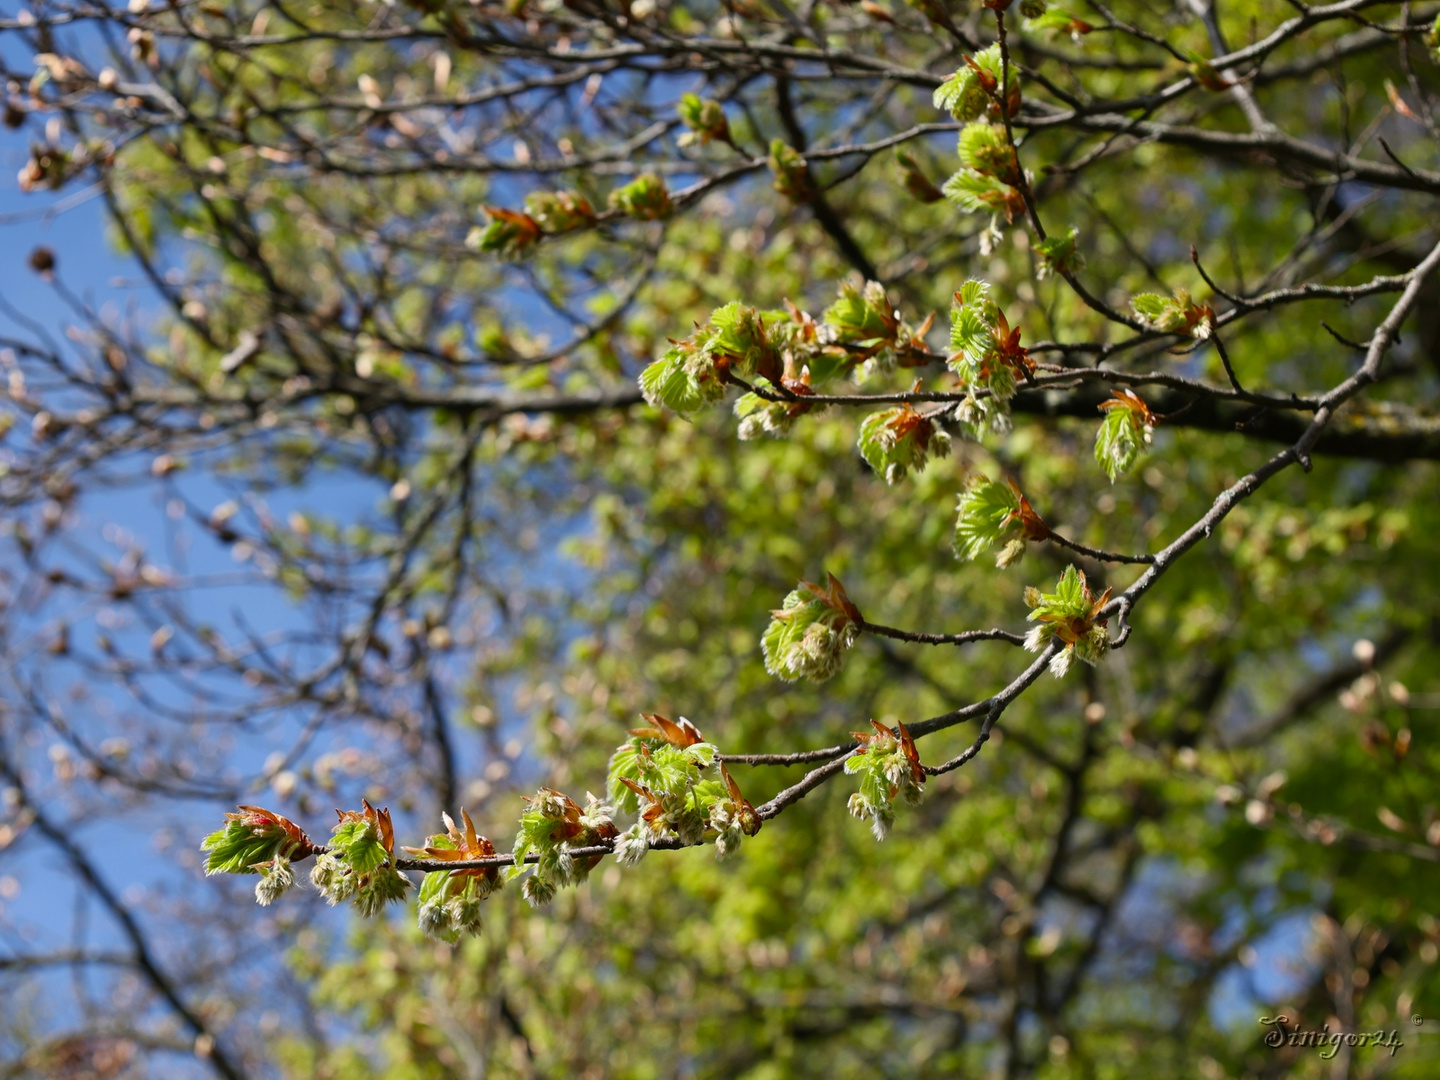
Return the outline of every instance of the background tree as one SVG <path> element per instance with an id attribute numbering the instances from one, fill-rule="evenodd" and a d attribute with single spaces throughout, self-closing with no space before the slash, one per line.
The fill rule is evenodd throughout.
<path id="1" fill-rule="evenodd" d="M 42 895 L 45 919 L 5 915 L 6 1057 L 14 1074 L 67 1076 L 211 1070 L 223 1076 L 1366 1076 L 1427 1066 L 1412 1016 L 1436 1016 L 1435 618 L 1437 322 L 1434 139 L 1436 5 L 1416 3 L 781 3 L 100 4 L 27 5 L 0 18 L 8 123 L 29 148 L 20 187 L 97 200 L 157 303 L 120 313 L 66 286 L 82 247 L 29 255 L 71 313 L 63 335 L 7 304 L 4 669 L 0 894 Z M 1308 1029 L 1397 1030 L 1406 1048 L 1267 1046 L 1277 1012 Z M 320 891 L 373 915 L 413 885 L 405 917 L 348 921 L 286 885 L 313 870 Z"/>

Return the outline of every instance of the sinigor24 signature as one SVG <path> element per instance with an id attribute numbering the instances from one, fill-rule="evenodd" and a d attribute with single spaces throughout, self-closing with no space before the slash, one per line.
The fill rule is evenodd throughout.
<path id="1" fill-rule="evenodd" d="M 1288 1028 L 1289 1018 L 1282 1014 L 1273 1017 L 1263 1016 L 1259 1018 L 1259 1023 L 1269 1028 L 1263 1038 L 1264 1044 L 1275 1049 L 1283 1046 L 1319 1048 L 1321 1059 L 1332 1059 L 1342 1046 L 1359 1048 L 1366 1047 L 1388 1048 L 1392 1057 L 1398 1049 L 1406 1045 L 1400 1038 L 1398 1029 L 1352 1032 L 1330 1031 L 1328 1027 L 1319 1029 Z"/>

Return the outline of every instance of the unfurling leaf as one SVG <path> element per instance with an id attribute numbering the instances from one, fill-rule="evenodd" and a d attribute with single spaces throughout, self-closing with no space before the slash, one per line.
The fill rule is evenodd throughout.
<path id="1" fill-rule="evenodd" d="M 716 140 L 734 146 L 727 119 L 720 103 L 710 99 L 702 99 L 695 93 L 684 94 L 677 106 L 677 111 L 682 121 L 689 130 L 679 140 L 680 145 L 704 145 Z"/>
<path id="2" fill-rule="evenodd" d="M 860 425 L 859 448 L 867 463 L 891 485 L 906 477 L 909 471 L 923 469 L 931 457 L 946 457 L 952 448 L 950 438 L 933 417 L 922 414 L 908 404 L 871 414 Z"/>
<path id="3" fill-rule="evenodd" d="M 1212 61 L 1196 53 L 1190 52 L 1191 60 L 1187 68 L 1198 84 L 1208 91 L 1218 92 L 1231 88 L 1235 84 L 1215 68 Z"/>
<path id="4" fill-rule="evenodd" d="M 954 548 L 958 557 L 970 561 L 995 545 L 1005 542 L 996 564 L 1006 568 L 1022 555 L 1027 541 L 1044 539 L 1050 535 L 1050 529 L 1013 482 L 1000 483 L 978 474 L 969 483 L 966 491 L 959 499 L 957 520 L 954 535 Z"/>
<path id="5" fill-rule="evenodd" d="M 689 338 L 672 342 L 672 348 L 642 372 L 638 383 L 649 404 L 666 406 L 684 415 L 723 398 L 731 373 L 747 378 L 758 376 L 778 384 L 782 378 L 782 360 L 772 340 L 765 315 L 734 301 L 712 312 L 710 319 Z"/>
<path id="6" fill-rule="evenodd" d="M 987 428 L 1003 434 L 1009 427 L 1008 403 L 1017 390 L 1019 381 L 1033 375 L 1035 366 L 1026 349 L 1020 345 L 1021 333 L 1019 326 L 1012 328 L 1003 312 L 989 297 L 989 286 L 984 282 L 973 279 L 964 283 L 954 295 L 952 307 L 949 364 L 963 382 L 967 395 L 955 412 L 956 419 L 962 423 L 971 437 L 978 439 Z"/>
<path id="7" fill-rule="evenodd" d="M 306 858 L 315 852 L 316 846 L 300 828 L 288 819 L 260 807 L 241 805 L 235 813 L 226 813 L 226 826 L 206 837 L 201 846 L 201 852 L 208 853 L 205 870 L 207 876 L 218 873 L 261 874 L 255 890 L 257 903 L 267 907 L 295 884 L 291 861 Z"/>
<path id="8" fill-rule="evenodd" d="M 419 892 L 419 927 L 429 936 L 455 943 L 462 933 L 478 934 L 482 926 L 481 901 L 502 887 L 505 881 L 498 866 L 431 871 L 426 874 Z M 447 814 L 441 814 L 448 832 L 429 837 L 425 847 L 403 849 L 413 855 L 448 862 L 471 861 L 491 858 L 496 855 L 496 848 L 487 838 L 478 835 L 468 814 L 462 807 L 463 832 Z"/>
<path id="9" fill-rule="evenodd" d="M 1022 3 L 1022 14 L 1026 15 L 1026 20 L 1022 27 L 1029 32 L 1051 31 L 1069 34 L 1074 42 L 1078 43 L 1084 35 L 1091 33 L 1094 29 L 1093 25 L 1063 8 L 1050 8 L 1044 3 L 1035 5 L 1042 9 L 1039 14 L 1030 14 Z"/>
<path id="10" fill-rule="evenodd" d="M 1131 298 L 1131 307 L 1147 327 L 1166 333 L 1187 334 L 1198 340 L 1206 340 L 1213 331 L 1214 312 L 1210 305 L 1194 301 L 1186 288 L 1178 288 L 1170 298 L 1151 293 L 1137 294 Z"/>
<path id="11" fill-rule="evenodd" d="M 554 234 L 566 232 L 595 224 L 597 217 L 589 201 L 582 195 L 569 191 L 531 193 L 526 199 L 526 213 L 546 234 Z"/>
<path id="12" fill-rule="evenodd" d="M 850 797 L 847 807 L 852 816 L 869 821 L 876 840 L 884 840 L 895 819 L 894 801 L 899 798 L 910 804 L 917 804 L 922 797 L 926 774 L 913 739 L 904 724 L 898 724 L 894 731 L 872 719 L 873 733 L 855 732 L 854 736 L 860 745 L 845 763 L 845 773 L 860 777 L 860 790 Z"/>
<path id="13" fill-rule="evenodd" d="M 997 43 L 972 56 L 964 56 L 964 64 L 933 93 L 934 107 L 949 111 L 954 118 L 963 122 L 976 119 L 989 109 L 998 119 L 995 96 L 999 94 L 1003 78 L 1001 46 Z M 1010 98 L 1007 104 L 1011 116 L 1018 110 L 1021 96 L 1018 72 L 1013 66 L 1008 75 Z"/>
<path id="14" fill-rule="evenodd" d="M 957 152 L 962 165 L 973 172 L 994 178 L 1008 185 L 1018 184 L 1020 171 L 1015 150 L 1010 144 L 1005 128 L 1001 125 L 977 120 L 969 124 L 961 131 L 958 142 Z"/>
<path id="15" fill-rule="evenodd" d="M 944 194 L 924 173 L 912 155 L 899 149 L 896 156 L 901 169 L 902 177 L 905 188 L 916 199 L 925 203 L 938 202 L 944 198 Z"/>
<path id="16" fill-rule="evenodd" d="M 609 196 L 609 205 L 627 216 L 642 220 L 658 220 L 669 216 L 674 208 L 663 180 L 655 174 L 647 173 L 639 176 L 628 184 L 611 192 Z"/>
<path id="17" fill-rule="evenodd" d="M 508 256 L 520 255 L 537 242 L 541 234 L 540 225 L 528 214 L 486 205 L 484 211 L 490 220 L 485 228 L 473 230 L 467 240 L 468 245 L 484 252 L 495 252 Z"/>
<path id="18" fill-rule="evenodd" d="M 1054 676 L 1063 676 L 1076 658 L 1095 666 L 1109 648 L 1106 621 L 1098 616 L 1111 597 L 1109 588 L 1097 599 L 1092 593 L 1084 573 L 1071 565 L 1064 572 L 1053 594 L 1045 594 L 1033 587 L 1026 590 L 1025 601 L 1032 609 L 1028 619 L 1037 623 L 1026 636 L 1025 649 L 1040 652 L 1056 638 L 1065 646 L 1051 660 L 1049 666 Z"/>
<path id="19" fill-rule="evenodd" d="M 1070 276 L 1077 272 L 1084 264 L 1083 256 L 1077 248 L 1078 229 L 1072 225 L 1065 234 L 1053 234 L 1035 244 L 1035 250 L 1040 259 L 1037 269 L 1037 278 L 1043 280 L 1051 275 Z"/>
<path id="20" fill-rule="evenodd" d="M 838 672 L 844 652 L 855 644 L 863 620 L 858 609 L 849 599 L 842 585 L 833 575 L 828 575 L 828 588 L 804 581 L 784 599 L 782 608 L 771 612 L 771 621 L 761 641 L 767 672 L 789 682 L 805 679 L 816 682 L 826 681 Z"/>
<path id="21" fill-rule="evenodd" d="M 808 202 L 817 192 L 806 161 L 800 153 L 780 139 L 774 139 L 771 144 L 768 162 L 773 176 L 773 187 L 777 192 L 798 202 Z"/>
<path id="22" fill-rule="evenodd" d="M 1099 408 L 1106 413 L 1097 434 L 1094 451 L 1095 460 L 1103 467 L 1113 484 L 1120 474 L 1132 468 L 1142 448 L 1151 442 L 1156 419 L 1146 403 L 1132 391 L 1127 389 L 1114 392 L 1112 399 L 1100 403 Z"/>
<path id="23" fill-rule="evenodd" d="M 318 857 L 310 875 L 311 882 L 333 906 L 348 899 L 363 917 L 375 916 L 389 903 L 401 900 L 411 883 L 394 865 L 394 840 L 393 827 L 388 809 L 377 810 L 362 798 L 362 811 L 336 811 L 339 820 L 332 833 L 328 851 Z"/>
<path id="24" fill-rule="evenodd" d="M 511 877 L 525 874 L 525 858 L 533 851 L 538 857 L 522 887 L 522 893 L 531 906 L 541 906 L 551 900 L 559 888 L 576 884 L 585 879 L 600 859 L 600 855 L 574 856 L 573 851 L 614 841 L 620 832 L 612 820 L 613 808 L 588 794 L 584 809 L 561 792 L 542 786 L 534 796 L 522 797 L 527 806 L 522 815 L 513 850 L 515 862 L 509 873 Z"/>

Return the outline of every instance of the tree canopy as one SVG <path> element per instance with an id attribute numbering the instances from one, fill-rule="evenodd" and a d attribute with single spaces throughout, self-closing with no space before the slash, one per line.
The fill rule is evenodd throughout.
<path id="1" fill-rule="evenodd" d="M 1428 1075 L 1440 1013 L 1440 798 L 1437 794 L 1440 482 L 1439 194 L 1440 4 L 1285 0 L 905 0 L 404 0 L 400 2 L 31 0 L 0 14 L 0 56 L 20 189 L 51 215 L 102 208 L 109 238 L 11 253 L 11 275 L 39 274 L 55 302 L 22 310 L 0 285 L 0 504 L 0 982 L 13 1006 L 0 1030 L 6 1075 L 294 1077 L 1219 1077 Z M 143 299 L 124 307 L 72 283 L 105 242 L 134 267 Z"/>

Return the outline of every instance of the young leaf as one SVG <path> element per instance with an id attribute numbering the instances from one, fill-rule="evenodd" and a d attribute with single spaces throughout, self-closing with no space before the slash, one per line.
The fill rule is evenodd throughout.
<path id="1" fill-rule="evenodd" d="M 1023 554 L 1027 540 L 1042 540 L 1050 534 L 1049 528 L 1013 482 L 1000 483 L 978 474 L 970 482 L 965 493 L 959 499 L 957 520 L 954 535 L 954 548 L 958 557 L 970 561 L 998 543 L 1006 542 L 996 562 L 1002 568 L 1008 567 Z"/>
<path id="2" fill-rule="evenodd" d="M 708 99 L 702 99 L 694 93 L 686 93 L 678 102 L 677 111 L 682 121 L 689 130 L 677 140 L 681 146 L 704 145 L 717 140 L 734 146 L 729 130 L 727 118 L 719 102 Z"/>
<path id="3" fill-rule="evenodd" d="M 901 170 L 902 180 L 907 191 L 920 202 L 931 203 L 943 200 L 944 194 L 925 174 L 913 156 L 904 150 L 897 150 L 896 156 Z"/>
<path id="4" fill-rule="evenodd" d="M 958 206 L 970 213 L 987 212 L 997 215 L 1003 214 L 1008 224 L 1024 212 L 1024 202 L 1019 190 L 991 175 L 967 168 L 962 168 L 952 175 L 943 186 L 943 194 Z"/>
<path id="5" fill-rule="evenodd" d="M 1037 268 L 1037 278 L 1043 280 L 1053 274 L 1064 276 L 1074 275 L 1084 264 L 1083 257 L 1077 248 L 1078 229 L 1071 225 L 1065 234 L 1053 234 L 1035 244 L 1035 250 L 1039 257 L 1039 264 Z"/>
<path id="6" fill-rule="evenodd" d="M 922 796 L 926 775 L 913 739 L 904 724 L 898 724 L 895 732 L 872 719 L 873 733 L 853 732 L 860 745 L 845 763 L 844 772 L 859 777 L 859 791 L 852 795 L 847 804 L 848 811 L 857 818 L 870 820 L 873 834 L 877 840 L 884 840 L 895 819 L 894 801 L 899 798 L 910 804 L 917 804 Z"/>
<path id="7" fill-rule="evenodd" d="M 1092 665 L 1096 665 L 1110 647 L 1104 619 L 1099 618 L 1099 613 L 1110 600 L 1109 588 L 1098 598 L 1094 597 L 1083 572 L 1070 565 L 1064 572 L 1052 594 L 1045 594 L 1033 587 L 1026 590 L 1025 602 L 1032 609 L 1028 620 L 1038 623 L 1027 635 L 1025 649 L 1040 652 L 1055 638 L 1065 645 L 1052 659 L 1048 667 L 1056 677 L 1064 676 L 1076 658 Z"/>
<path id="8" fill-rule="evenodd" d="M 949 111 L 955 119 L 964 122 L 976 119 L 993 105 L 992 95 L 998 94 L 1002 80 L 1002 57 L 1000 47 L 998 42 L 973 56 L 966 56 L 964 64 L 933 93 L 934 107 Z M 1012 67 L 1009 77 L 1013 101 L 1012 114 L 1019 104 L 1019 73 Z"/>
<path id="9" fill-rule="evenodd" d="M 1099 408 L 1106 413 L 1097 434 L 1093 456 L 1114 483 L 1120 474 L 1132 468 L 1142 448 L 1150 443 L 1156 419 L 1144 401 L 1132 391 L 1126 389 L 1114 393 L 1112 399 L 1100 403 Z"/>
<path id="10" fill-rule="evenodd" d="M 1150 293 L 1137 294 L 1131 298 L 1131 308 L 1149 328 L 1166 333 L 1187 334 L 1199 340 L 1206 340 L 1212 334 L 1214 315 L 1211 305 L 1195 302 L 1186 288 L 1177 288 L 1171 297 Z"/>
<path id="11" fill-rule="evenodd" d="M 207 876 L 222 873 L 246 874 L 260 872 L 260 866 L 276 858 L 304 859 L 314 852 L 315 846 L 306 834 L 289 819 L 257 806 L 241 806 L 237 812 L 227 813 L 225 826 L 209 835 L 202 842 L 200 850 L 208 855 L 204 869 Z"/>
<path id="12" fill-rule="evenodd" d="M 484 252 L 495 252 L 507 256 L 518 256 L 539 240 L 541 229 L 539 224 L 528 214 L 486 205 L 483 209 L 490 220 L 484 229 L 473 230 L 467 240 L 468 245 Z"/>
<path id="13" fill-rule="evenodd" d="M 777 192 L 798 202 L 808 202 L 814 195 L 816 190 L 806 162 L 799 152 L 780 139 L 774 139 L 771 144 L 768 162 L 774 178 L 772 185 Z"/>
<path id="14" fill-rule="evenodd" d="M 829 587 L 825 588 L 810 582 L 803 582 L 785 598 L 782 608 L 771 612 L 771 620 L 761 642 L 767 672 L 791 683 L 803 679 L 822 683 L 838 672 L 843 654 L 858 638 L 858 625 L 863 619 L 834 575 L 828 575 Z"/>
<path id="15" fill-rule="evenodd" d="M 333 830 L 328 852 L 318 857 L 310 875 L 312 884 L 334 905 L 348 899 L 363 917 L 373 917 L 388 904 L 402 899 L 411 882 L 395 868 L 393 827 L 388 809 L 377 811 L 368 801 L 362 799 L 362 811 L 336 811 L 339 821 Z"/>
<path id="16" fill-rule="evenodd" d="M 503 886 L 504 879 L 497 865 L 493 867 L 432 871 L 426 874 L 419 892 L 419 927 L 427 935 L 454 943 L 462 933 L 478 934 L 482 923 L 480 902 Z M 448 814 L 441 814 L 448 833 L 430 836 L 425 847 L 403 849 L 413 855 L 448 862 L 469 861 L 495 857 L 496 849 L 488 839 L 478 835 L 468 813 L 462 808 L 461 814 L 464 830 L 460 830 Z"/>
<path id="17" fill-rule="evenodd" d="M 655 174 L 647 173 L 639 176 L 628 184 L 611 192 L 608 200 L 611 207 L 630 217 L 642 220 L 658 220 L 669 216 L 673 209 L 669 194 L 662 179 Z"/>
<path id="18" fill-rule="evenodd" d="M 958 141 L 958 155 L 963 166 L 967 169 L 996 179 L 1007 185 L 1018 184 L 1020 172 L 1016 155 L 1008 140 L 1005 129 L 1002 125 L 979 121 L 968 124 L 961 132 Z"/>
<path id="19" fill-rule="evenodd" d="M 569 191 L 536 192 L 526 197 L 526 213 L 540 229 L 549 234 L 561 233 L 593 225 L 596 221 L 596 214 L 588 200 L 578 193 Z"/>
<path id="20" fill-rule="evenodd" d="M 1022 28 L 1029 32 L 1049 31 L 1069 34 L 1074 42 L 1079 43 L 1081 38 L 1094 30 L 1094 26 L 1064 8 L 1048 8 L 1048 5 L 1042 3 L 1034 5 L 1041 9 L 1039 14 L 1029 14 L 1022 3 L 1022 14 L 1027 16 Z"/>
<path id="21" fill-rule="evenodd" d="M 743 377 L 760 377 L 783 385 L 782 360 L 764 315 L 734 300 L 711 313 L 710 319 L 689 338 L 671 342 L 672 347 L 659 359 L 643 370 L 638 382 L 648 403 L 662 405 L 686 415 L 723 398 L 731 372 Z M 772 316 L 770 321 L 783 322 L 783 312 Z"/>
<path id="22" fill-rule="evenodd" d="M 863 456 L 873 469 L 892 485 L 905 477 L 909 471 L 922 469 L 931 457 L 946 457 L 951 451 L 950 437 L 933 419 L 920 413 L 908 404 L 872 414 L 864 419 L 860 426 L 859 447 Z"/>

